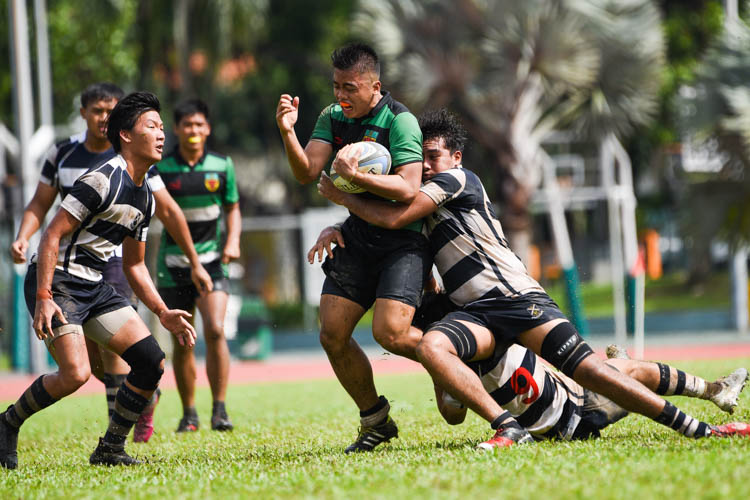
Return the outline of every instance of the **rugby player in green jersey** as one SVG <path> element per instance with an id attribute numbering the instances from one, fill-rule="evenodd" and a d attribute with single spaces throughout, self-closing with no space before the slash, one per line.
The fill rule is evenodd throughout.
<path id="1" fill-rule="evenodd" d="M 421 298 L 421 293 L 431 262 L 426 238 L 421 233 L 421 220 L 399 230 L 380 229 L 351 214 L 341 226 L 346 246 L 338 246 L 322 265 L 326 275 L 320 302 L 320 341 L 341 384 L 359 408 L 361 426 L 358 438 L 345 452 L 371 451 L 375 446 L 398 436 L 398 429 L 390 416 L 388 400 L 376 392 L 370 362 L 352 336 L 354 327 L 365 312 L 374 304 L 373 335 L 380 345 L 394 353 L 415 359 L 413 347 L 419 339 L 410 339 L 410 323 Z M 378 142 L 389 149 L 392 159 L 391 175 L 355 174 L 346 179 L 367 190 L 357 196 L 410 203 L 419 191 L 422 159 L 421 132 L 413 114 L 381 87 L 378 56 L 372 48 L 362 44 L 351 44 L 336 50 L 332 53 L 334 102 L 321 112 L 310 140 L 303 149 L 293 129 L 298 119 L 299 98 L 284 93 L 279 99 L 276 118 L 292 171 L 296 179 L 303 184 L 317 180 L 332 157 L 346 145 L 365 140 Z"/>
<path id="2" fill-rule="evenodd" d="M 206 141 L 211 132 L 209 109 L 202 100 L 192 99 L 179 104 L 174 111 L 174 124 L 179 146 L 158 164 L 155 171 L 150 172 L 151 185 L 156 194 L 164 187 L 177 202 L 185 215 L 200 261 L 213 279 L 213 289 L 203 296 L 190 279 L 189 261 L 169 234 L 163 234 L 159 251 L 157 275 L 159 290 L 167 304 L 180 304 L 181 309 L 193 312 L 196 306 L 201 314 L 207 350 L 206 369 L 213 398 L 211 424 L 212 430 L 225 431 L 234 428 L 224 407 L 229 374 L 230 357 L 224 331 L 229 288 L 227 262 L 240 256 L 239 244 L 241 221 L 234 167 L 231 159 L 207 150 Z M 198 430 L 199 421 L 195 406 L 196 365 L 193 349 L 174 343 L 173 362 L 175 376 L 183 407 L 183 415 L 176 432 L 189 432 Z M 222 208 L 226 216 L 227 235 L 225 245 L 221 246 L 220 219 Z"/>

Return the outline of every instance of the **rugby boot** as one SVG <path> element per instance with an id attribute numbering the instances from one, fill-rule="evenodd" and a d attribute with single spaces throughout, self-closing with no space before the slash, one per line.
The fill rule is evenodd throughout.
<path id="1" fill-rule="evenodd" d="M 606 347 L 606 357 L 609 359 L 631 359 L 628 354 L 625 348 L 616 344 L 611 344 Z"/>
<path id="2" fill-rule="evenodd" d="M 133 436 L 133 442 L 146 443 L 154 433 L 153 418 L 155 408 L 158 403 L 160 396 L 160 392 L 158 388 L 153 394 L 152 401 L 144 410 L 139 417 L 134 427 Z"/>
<path id="3" fill-rule="evenodd" d="M 507 448 L 519 444 L 523 444 L 533 442 L 534 440 L 530 433 L 525 429 L 520 429 L 516 427 L 506 427 L 508 428 L 499 427 L 492 438 L 477 445 L 477 449 L 484 450 L 491 450 L 499 448 Z"/>
<path id="4" fill-rule="evenodd" d="M 233 425 L 227 414 L 225 410 L 222 410 L 214 412 L 211 418 L 211 426 L 212 430 L 221 431 L 229 431 L 233 430 Z"/>
<path id="5" fill-rule="evenodd" d="M 10 469 L 16 469 L 18 464 L 17 453 L 17 441 L 19 429 L 14 427 L 7 423 L 5 416 L 6 412 L 0 413 L 0 465 L 5 468 Z"/>
<path id="6" fill-rule="evenodd" d="M 385 421 L 377 425 L 369 427 L 364 426 L 360 427 L 357 440 L 345 449 L 346 454 L 357 452 L 367 452 L 371 451 L 378 445 L 389 441 L 394 438 L 398 438 L 398 427 L 389 415 Z"/>
<path id="7" fill-rule="evenodd" d="M 196 432 L 199 428 L 199 420 L 197 416 L 189 415 L 184 415 L 180 421 L 177 429 L 176 430 L 177 433 Z"/>
<path id="8" fill-rule="evenodd" d="M 122 466 L 140 465 L 142 462 L 132 457 L 125 452 L 124 447 L 113 447 L 105 443 L 100 437 L 98 446 L 91 455 L 89 461 L 91 465 Z"/>
<path id="9" fill-rule="evenodd" d="M 720 437 L 724 437 L 739 436 L 746 437 L 750 436 L 750 424 L 739 422 L 732 422 L 734 423 L 721 424 L 723 425 L 710 426 L 711 430 L 711 436 Z"/>
<path id="10" fill-rule="evenodd" d="M 721 385 L 721 390 L 716 394 L 710 397 L 711 401 L 724 411 L 732 414 L 738 403 L 738 396 L 744 387 L 748 377 L 748 371 L 744 368 L 739 368 L 730 374 L 717 380 L 716 383 Z"/>

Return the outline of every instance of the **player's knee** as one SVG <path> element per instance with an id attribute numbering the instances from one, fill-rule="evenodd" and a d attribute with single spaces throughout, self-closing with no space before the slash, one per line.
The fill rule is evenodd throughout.
<path id="1" fill-rule="evenodd" d="M 69 391 L 73 392 L 85 384 L 89 380 L 91 373 L 89 366 L 85 365 L 71 367 L 61 372 L 64 388 Z"/>
<path id="2" fill-rule="evenodd" d="M 541 356 L 551 364 L 568 376 L 572 377 L 583 360 L 589 357 L 593 352 L 586 342 L 582 339 L 571 323 L 567 322 L 561 322 L 549 331 L 545 337 L 541 347 Z M 587 366 L 596 366 L 596 364 L 591 365 L 587 364 Z M 603 366 L 603 362 L 599 363 Z"/>
<path id="3" fill-rule="evenodd" d="M 130 384 L 137 388 L 145 390 L 152 390 L 156 389 L 164 371 L 164 360 L 165 356 L 154 337 L 150 335 L 130 346 L 121 356 L 130 366 L 131 370 L 127 378 Z"/>
<path id="4" fill-rule="evenodd" d="M 456 320 L 443 320 L 430 325 L 429 330 L 421 340 L 417 349 L 417 354 L 420 360 L 426 360 L 430 357 L 443 354 L 449 354 L 459 357 L 462 361 L 467 361 L 475 357 L 477 352 L 477 344 L 475 336 L 468 326 Z"/>
<path id="5" fill-rule="evenodd" d="M 350 337 L 343 338 L 341 335 L 336 332 L 322 328 L 320 332 L 319 339 L 321 345 L 328 355 L 334 355 L 345 350 L 349 343 Z"/>
<path id="6" fill-rule="evenodd" d="M 223 322 L 219 321 L 210 321 L 204 325 L 204 335 L 206 342 L 214 342 L 222 340 L 224 337 L 224 327 Z"/>

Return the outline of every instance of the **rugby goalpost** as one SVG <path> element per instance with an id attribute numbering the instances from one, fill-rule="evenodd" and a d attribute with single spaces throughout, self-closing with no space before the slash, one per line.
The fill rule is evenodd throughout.
<path id="1" fill-rule="evenodd" d="M 578 274 L 566 221 L 564 215 L 566 208 L 570 208 L 573 201 L 579 202 L 607 200 L 610 259 L 610 272 L 613 289 L 614 323 L 614 337 L 618 344 L 625 345 L 627 341 L 627 322 L 628 304 L 631 305 L 635 356 L 639 359 L 643 357 L 644 343 L 645 272 L 638 248 L 635 212 L 636 200 L 633 187 L 632 168 L 628 155 L 613 133 L 603 139 L 599 144 L 598 169 L 601 176 L 601 184 L 597 186 L 583 186 L 562 190 L 557 179 L 558 160 L 562 155 L 549 155 L 542 149 L 543 186 L 539 193 L 544 210 L 548 212 L 556 253 L 563 272 L 572 320 L 583 336 L 588 332 L 581 301 Z M 626 295 L 625 284 L 626 278 L 630 292 Z"/>

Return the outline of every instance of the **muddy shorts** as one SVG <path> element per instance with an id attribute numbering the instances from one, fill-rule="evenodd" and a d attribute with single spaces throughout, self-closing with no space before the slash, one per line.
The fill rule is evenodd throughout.
<path id="1" fill-rule="evenodd" d="M 51 322 L 53 333 L 44 340 L 48 345 L 55 339 L 63 335 L 71 333 L 83 334 L 100 344 L 107 345 L 112 336 L 132 317 L 137 316 L 127 299 L 118 294 L 112 286 L 102 280 L 95 282 L 74 276 L 64 271 L 56 269 L 53 276 L 52 287 L 53 300 L 61 309 L 68 323 L 63 325 L 54 315 Z M 28 269 L 24 284 L 24 294 L 28 310 L 33 317 L 36 305 L 37 273 L 37 263 L 32 263 Z"/>

